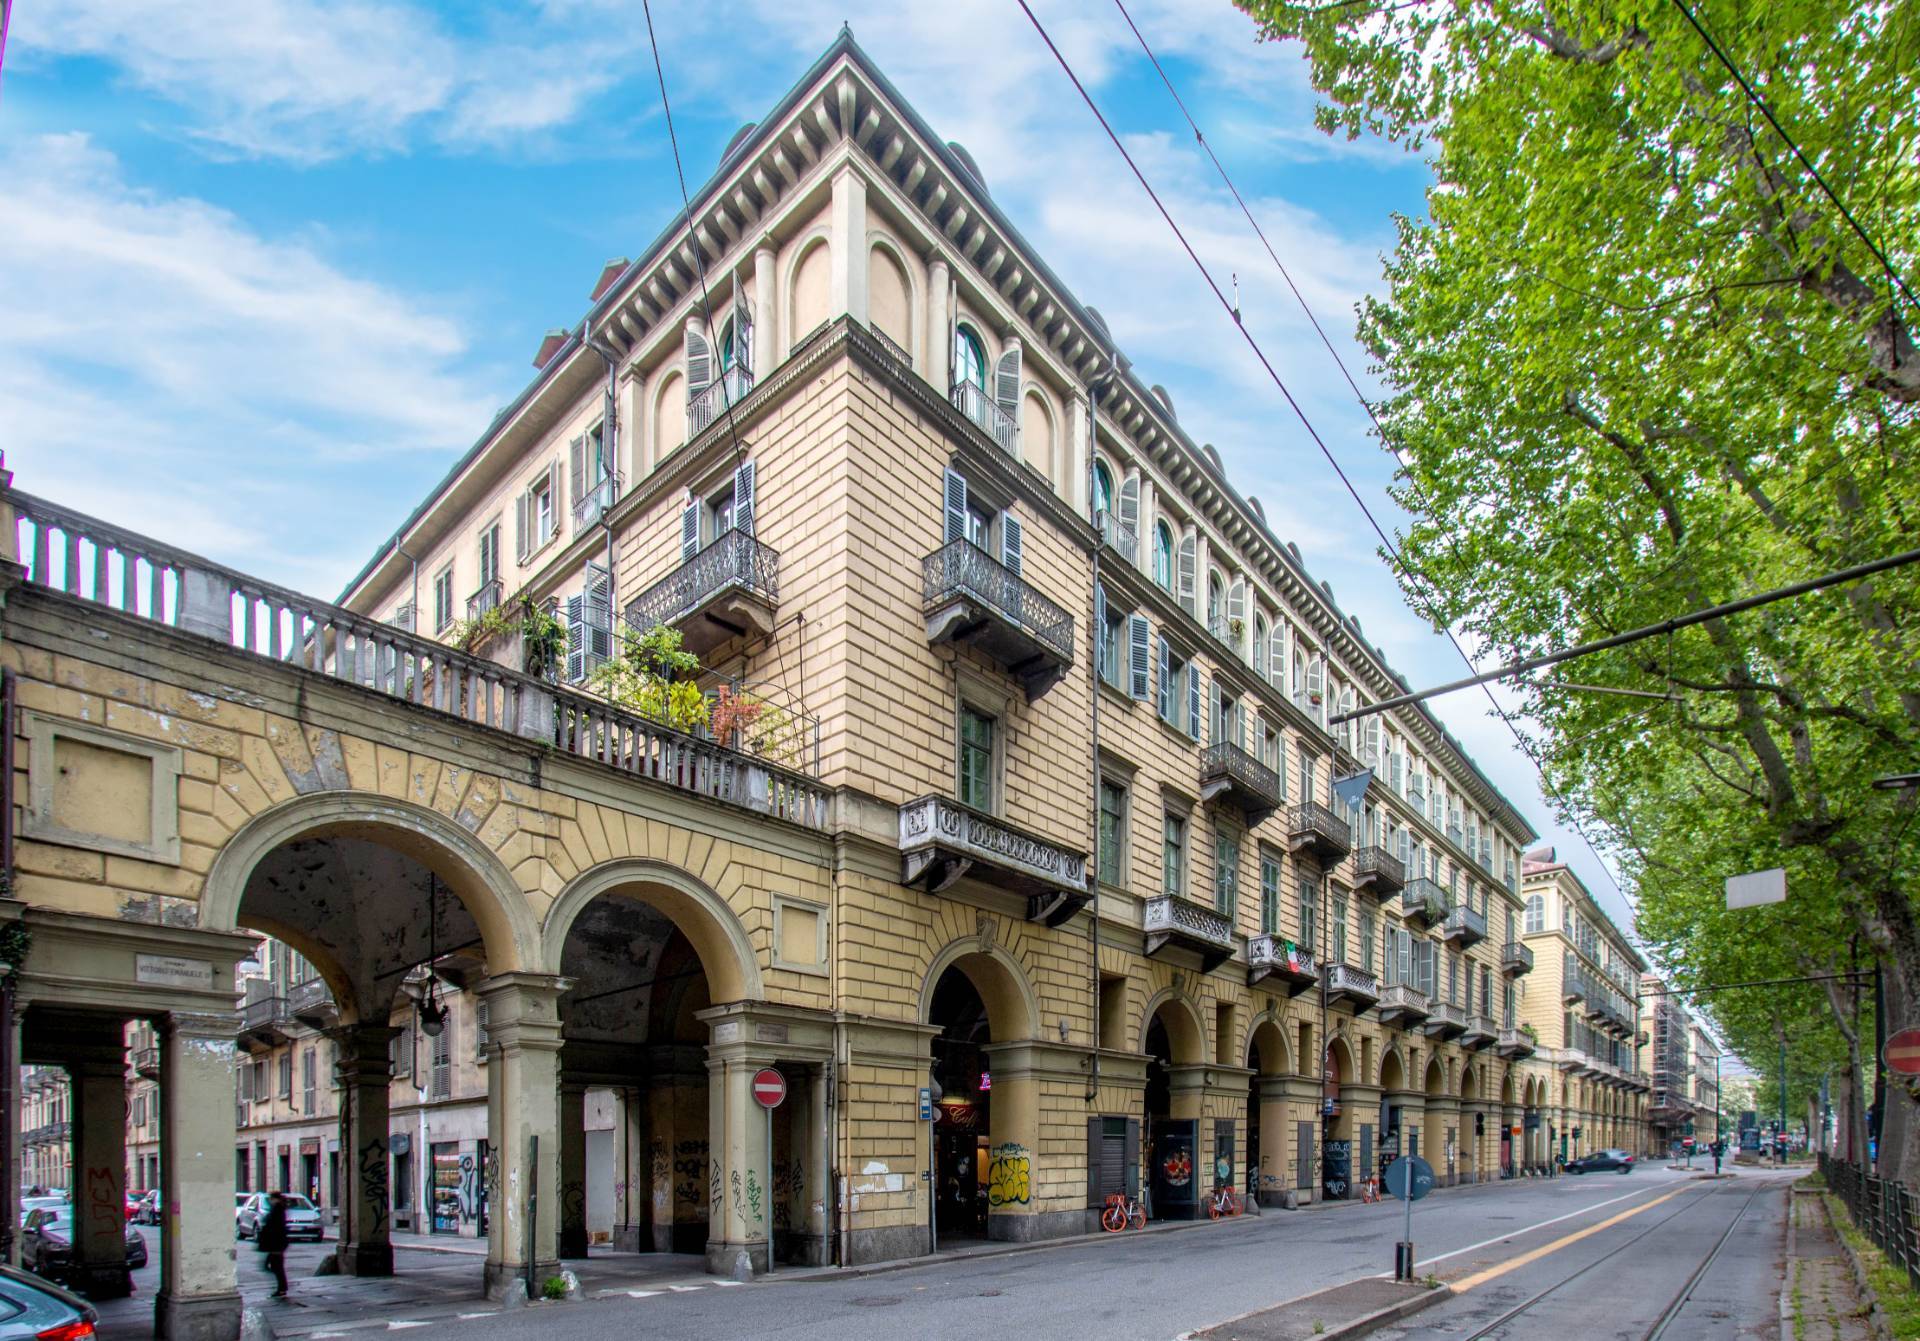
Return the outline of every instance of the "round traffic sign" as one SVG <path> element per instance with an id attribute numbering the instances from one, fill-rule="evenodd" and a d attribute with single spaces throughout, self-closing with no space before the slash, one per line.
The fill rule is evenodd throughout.
<path id="1" fill-rule="evenodd" d="M 1883 1060 L 1888 1069 L 1901 1074 L 1920 1074 L 1920 1029 L 1910 1028 L 1897 1031 L 1888 1038 L 1883 1050 Z"/>
<path id="2" fill-rule="evenodd" d="M 1411 1155 L 1398 1157 L 1390 1163 L 1385 1174 L 1386 1187 L 1390 1195 L 1398 1199 L 1408 1198 L 1408 1185 L 1411 1180 L 1411 1200 L 1420 1200 L 1430 1193 L 1434 1185 L 1434 1172 L 1431 1165 L 1421 1157 Z"/>
<path id="3" fill-rule="evenodd" d="M 780 1071 L 773 1068 L 763 1068 L 755 1073 L 752 1083 L 753 1098 L 763 1107 L 770 1110 L 779 1106 L 785 1099 L 787 1092 L 786 1080 Z"/>

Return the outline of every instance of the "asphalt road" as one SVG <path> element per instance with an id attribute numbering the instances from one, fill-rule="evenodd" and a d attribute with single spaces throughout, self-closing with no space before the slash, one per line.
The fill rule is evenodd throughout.
<path id="1" fill-rule="evenodd" d="M 1006 1337 L 1160 1341 L 1334 1284 L 1391 1269 L 1403 1208 L 1392 1202 L 1377 1206 L 1343 1206 L 996 1257 L 958 1260 L 876 1274 L 780 1279 L 747 1287 L 520 1309 L 407 1328 L 424 1337 L 459 1331 L 465 1341 L 603 1333 L 733 1341 L 742 1336 L 821 1338 L 825 1341 L 899 1341 L 899 1337 L 991 1341 Z M 1396 1336 L 1462 1336 L 1622 1243 L 1630 1246 L 1501 1336 L 1638 1337 L 1621 1301 L 1652 1318 L 1705 1256 L 1751 1191 L 1762 1189 L 1689 1311 L 1667 1334 L 1673 1338 L 1757 1336 L 1756 1322 L 1774 1315 L 1785 1181 L 1747 1173 L 1730 1182 L 1707 1183 L 1657 1168 L 1633 1173 L 1487 1185 L 1437 1194 L 1414 1209 L 1414 1238 L 1422 1267 L 1446 1278 L 1473 1276 L 1650 1203 L 1660 1203 L 1528 1263 L 1410 1321 Z"/>

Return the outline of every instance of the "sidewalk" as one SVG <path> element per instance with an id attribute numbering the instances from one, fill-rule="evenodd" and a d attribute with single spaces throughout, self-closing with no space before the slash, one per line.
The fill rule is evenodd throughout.
<path id="1" fill-rule="evenodd" d="M 1872 1341 L 1876 1334 L 1867 1317 L 1867 1304 L 1857 1288 L 1819 1190 L 1795 1188 L 1790 1191 L 1787 1225 L 1787 1248 L 1780 1302 L 1781 1335 L 1800 1341 Z"/>

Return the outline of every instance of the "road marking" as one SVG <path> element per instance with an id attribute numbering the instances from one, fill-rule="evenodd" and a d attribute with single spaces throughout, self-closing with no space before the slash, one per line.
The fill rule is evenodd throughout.
<path id="1" fill-rule="evenodd" d="M 388 1330 L 402 1330 L 428 1326 L 430 1323 L 426 1321 L 404 1320 L 394 1320 L 387 1323 Z"/>
<path id="2" fill-rule="evenodd" d="M 630 1298 L 639 1299 L 655 1296 L 662 1292 L 655 1290 L 637 1290 L 629 1290 L 625 1292 Z"/>
<path id="3" fill-rule="evenodd" d="M 1692 1189 L 1678 1188 L 1652 1200 L 1501 1263 L 1453 1282 L 1449 1282 L 1454 1293 L 1460 1294 L 1636 1216 Z"/>
<path id="4" fill-rule="evenodd" d="M 743 1285 L 746 1282 L 728 1279 L 717 1279 L 710 1283 L 716 1287 L 724 1288 Z"/>
<path id="5" fill-rule="evenodd" d="M 1468 1253 L 1560 1223 L 1655 1190 L 1654 1188 L 1643 1188 L 1607 1200 L 1592 1204 L 1534 1224 L 1512 1230 L 1465 1247 L 1422 1259 L 1424 1263 L 1437 1262 Z M 1384 1277 L 1391 1273 L 1379 1273 Z"/>
<path id="6" fill-rule="evenodd" d="M 699 1285 L 669 1284 L 667 1288 L 676 1293 L 696 1291 L 704 1288 Z"/>

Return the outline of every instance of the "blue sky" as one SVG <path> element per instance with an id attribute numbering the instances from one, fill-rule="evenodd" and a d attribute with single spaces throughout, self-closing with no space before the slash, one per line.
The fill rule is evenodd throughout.
<path id="1" fill-rule="evenodd" d="M 526 380 L 543 332 L 578 321 L 603 262 L 638 253 L 679 205 L 641 9 L 627 0 L 556 0 L 464 6 L 361 0 L 207 0 L 157 11 L 133 0 L 16 0 L 0 90 L 0 442 L 19 486 L 329 598 Z M 1218 446 L 1232 476 L 1416 685 L 1457 676 L 1459 658 L 1406 609 L 1360 515 L 1011 0 L 873 4 L 866 0 L 660 0 L 654 16 L 690 186 L 706 178 L 731 133 L 769 107 L 833 38 L 842 20 L 937 130 L 973 152 L 995 197 L 1081 298 L 1100 308 L 1143 379 L 1167 386 L 1190 433 Z M 1330 140 L 1312 127 L 1313 96 L 1296 49 L 1257 42 L 1250 20 L 1218 0 L 1141 0 L 1129 8 L 1362 386 L 1367 361 L 1352 342 L 1354 304 L 1379 281 L 1394 212 L 1420 213 L 1427 169 L 1392 146 Z M 1034 5 L 1224 286 L 1237 273 L 1245 320 L 1381 518 L 1392 464 L 1113 7 L 1061 1 Z M 1551 823 L 1534 774 L 1477 692 L 1440 701 L 1442 714 L 1492 776 L 1620 919 L 1625 904 L 1580 840 Z"/>

